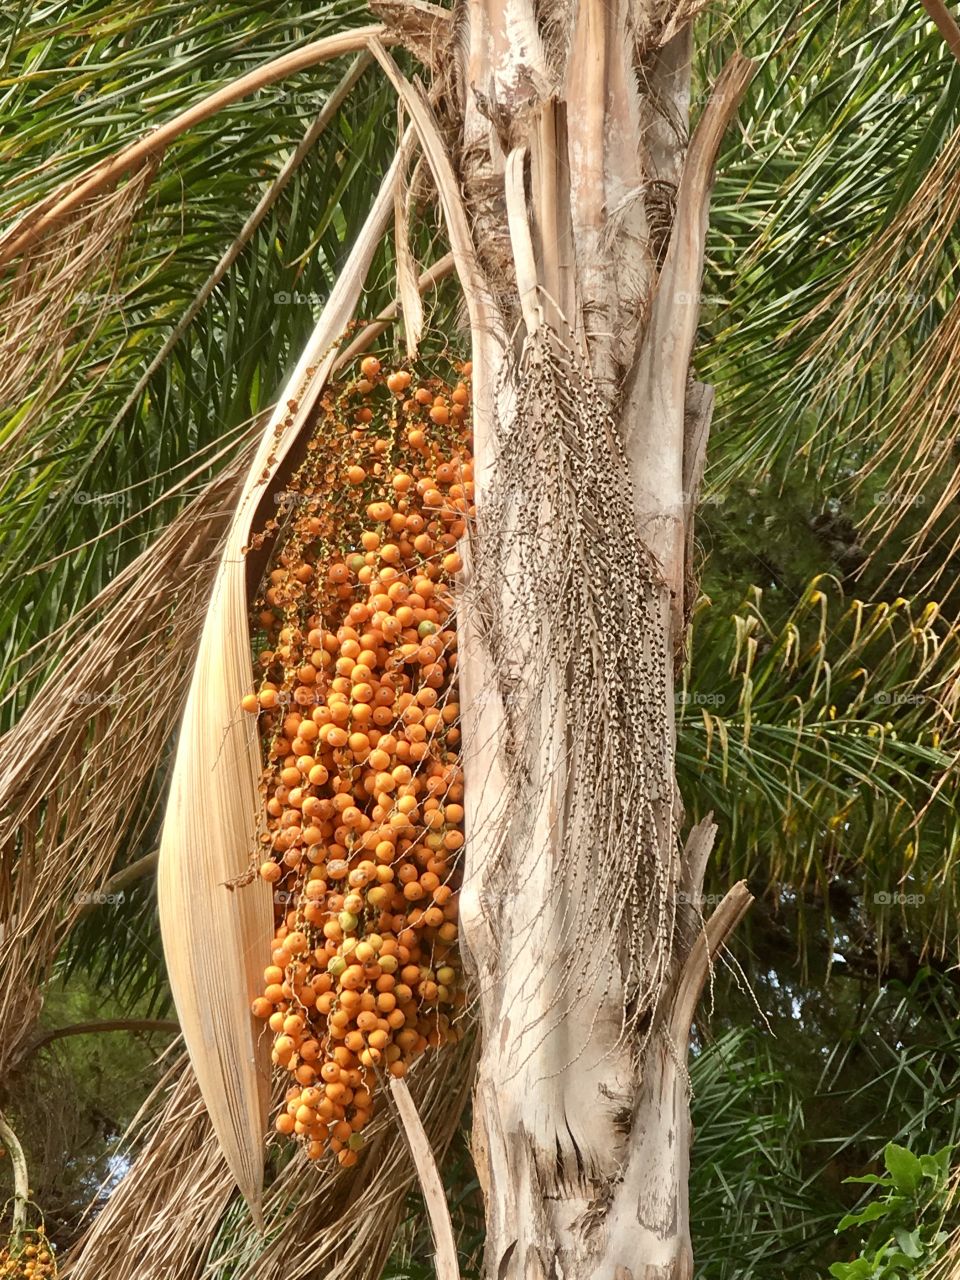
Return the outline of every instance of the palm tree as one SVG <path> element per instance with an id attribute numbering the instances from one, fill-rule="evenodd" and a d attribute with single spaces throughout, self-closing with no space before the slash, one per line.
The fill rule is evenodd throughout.
<path id="1" fill-rule="evenodd" d="M 231 717 L 249 683 L 245 585 L 232 567 L 274 422 L 264 423 L 290 352 L 308 346 L 280 401 L 297 392 L 302 422 L 370 276 L 369 316 L 390 306 L 396 273 L 407 332 L 416 331 L 418 284 L 438 287 L 433 322 L 442 330 L 462 297 L 474 362 L 479 511 L 461 598 L 465 769 L 488 783 L 470 792 L 462 935 L 476 977 L 481 1048 L 475 1074 L 473 1151 L 487 1203 L 487 1269 L 491 1275 L 689 1276 L 687 1048 L 699 988 L 750 899 L 739 882 L 704 924 L 698 911 L 714 830 L 703 796 L 744 830 L 757 796 L 794 797 L 790 829 L 846 831 L 848 810 L 904 864 L 915 857 L 913 816 L 945 833 L 955 636 L 934 614 L 847 620 L 844 702 L 821 679 L 835 637 L 819 627 L 812 661 L 796 618 L 764 634 L 759 610 L 742 612 L 730 693 L 716 671 L 700 688 L 737 712 L 675 719 L 690 619 L 696 656 L 708 629 L 695 616 L 694 522 L 714 395 L 692 376 L 713 165 L 753 67 L 735 52 L 715 74 L 716 40 L 696 60 L 692 5 L 661 11 L 475 6 L 461 13 L 383 4 L 378 26 L 341 7 L 300 15 L 285 7 L 103 14 L 98 7 L 9 19 L 8 55 L 31 65 L 19 88 L 23 129 L 0 260 L 10 263 L 5 501 L 11 514 L 7 563 L 58 565 L 41 595 L 25 581 L 11 601 L 9 708 L 20 716 L 4 743 L 7 869 L 3 965 L 21 984 L 5 1004 L 0 1052 L 14 1065 L 31 1033 L 29 1016 L 62 939 L 116 866 L 150 855 L 167 776 L 177 797 L 196 786 L 198 762 L 216 758 L 209 794 L 253 814 L 258 762 Z M 294 1165 L 270 1183 L 263 1247 L 244 1236 L 221 1161 L 259 1213 L 264 1105 L 249 1014 L 251 938 L 269 934 L 268 906 L 253 888 L 225 904 L 221 884 L 246 870 L 250 834 L 171 817 L 162 854 L 168 963 L 191 1058 L 149 1143 L 71 1271 L 81 1277 L 109 1264 L 184 1275 L 207 1247 L 248 1264 L 373 1273 L 388 1244 L 350 1243 L 340 1217 L 360 1234 L 412 1174 L 386 1129 L 358 1168 L 318 1188 Z M 835 91 L 855 119 L 879 119 L 899 143 L 867 210 L 850 194 L 845 211 L 861 240 L 838 245 L 799 300 L 788 338 L 804 353 L 812 325 L 830 352 L 856 331 L 822 323 L 842 288 L 881 289 L 893 226 L 924 227 L 923 161 L 937 148 L 878 96 L 911 74 L 928 94 L 942 71 L 941 45 L 909 15 L 889 15 L 890 39 L 848 49 L 837 89 L 790 96 L 767 61 L 743 143 L 728 144 L 716 270 L 748 294 L 791 281 L 793 240 L 754 234 L 775 189 L 803 191 L 807 173 L 848 174 L 863 156 L 825 155 L 821 125 Z M 743 403 L 772 382 L 767 435 L 723 444 L 728 473 L 819 433 L 791 416 L 812 376 L 808 360 L 752 382 L 738 377 L 744 354 L 771 337 L 758 318 L 733 358 L 713 332 L 705 354 Z M 470 1046 L 424 1079 L 417 1100 L 430 1136 L 444 1145 L 470 1085 Z M 812 73 L 841 47 L 816 6 L 776 39 L 806 53 Z M 944 724 L 932 730 L 911 702 L 869 702 L 864 690 L 918 689 L 935 664 Z M 117 1265 L 116 1243 L 163 1186 L 159 1221 L 177 1227 Z M 865 379 L 891 354 L 885 325 L 860 341 Z M 410 223 L 427 174 L 442 230 Z M 828 385 L 823 394 L 849 440 L 863 421 Z M 119 142 L 143 133 L 144 111 L 167 129 L 110 164 Z M 934 301 L 902 342 L 946 335 Z M 799 154 L 756 144 L 772 111 Z M 798 607 L 807 627 L 827 596 L 815 586 Z M 197 660 L 177 761 L 169 748 Z M 296 301 L 329 296 L 315 330 Z M 180 226 L 182 192 L 197 189 L 196 223 Z M 690 101 L 704 82 L 713 85 L 690 133 Z M 398 147 L 393 129 L 392 93 L 409 125 Z M 700 821 L 682 838 L 681 790 Z M 394 205 L 401 211 L 394 246 L 380 244 Z M 448 280 L 435 240 L 449 246 L 459 284 Z M 222 1031 L 211 1046 L 197 1030 L 211 1012 Z M 798 681 L 816 721 L 792 714 Z M 216 223 L 227 218 L 233 241 L 221 259 Z M 56 354 L 39 379 L 33 372 L 38 346 Z M 912 191 L 891 190 L 914 155 Z M 822 783 L 814 761 L 826 748 L 835 762 Z M 329 59 L 360 54 L 340 81 Z M 62 599 L 79 586 L 83 608 L 65 613 Z M 39 768 L 52 733 L 57 768 Z M 198 1108 L 197 1079 L 220 1143 Z M 780 201 L 802 226 L 803 201 Z M 197 983 L 199 946 L 213 958 Z M 429 86 L 403 71 L 416 58 Z M 237 60 L 256 69 L 238 86 Z M 908 744 L 885 727 L 902 719 Z M 48 656 L 69 641 L 62 668 Z"/>

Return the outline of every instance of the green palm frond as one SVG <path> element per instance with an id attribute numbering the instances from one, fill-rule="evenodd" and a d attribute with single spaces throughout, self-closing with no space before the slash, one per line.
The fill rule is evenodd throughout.
<path id="1" fill-rule="evenodd" d="M 923 529 L 915 551 L 952 526 L 957 467 L 950 448 L 955 431 L 955 220 L 943 173 L 954 187 L 960 67 L 917 3 L 872 8 L 815 3 L 783 9 L 746 0 L 730 18 L 709 17 L 717 38 L 701 41 L 701 77 L 707 84 L 735 39 L 762 62 L 745 104 L 740 136 L 728 140 L 712 212 L 698 372 L 719 387 L 708 479 L 714 495 L 727 493 L 733 480 L 772 476 L 775 487 L 808 475 L 816 480 L 822 501 L 840 501 L 857 522 L 875 512 L 874 533 L 895 538 L 895 556 Z M 943 553 L 912 567 L 921 584 L 943 567 Z"/>
<path id="2" fill-rule="evenodd" d="M 803 1236 L 830 1217 L 824 1213 L 823 1196 L 809 1186 L 801 1156 L 804 1120 L 799 1097 L 775 1066 L 775 1053 L 750 1031 L 741 1027 L 724 1032 L 695 1054 L 691 1067 L 692 1111 L 696 1135 L 691 1164 L 691 1202 L 694 1206 L 696 1275 L 702 1280 L 733 1280 L 734 1276 L 762 1280 L 783 1274 L 786 1267 L 793 1276 L 803 1257 Z"/>
<path id="3" fill-rule="evenodd" d="M 343 75 L 346 62 L 324 65 L 233 106 L 184 136 L 167 154 L 130 226 L 121 254 L 75 298 L 57 387 L 23 440 L 14 440 L 34 387 L 0 419 L 5 465 L 0 490 L 0 567 L 10 587 L 4 598 L 4 657 L 8 683 L 20 675 L 13 662 L 93 596 L 243 445 L 252 422 L 272 401 L 316 318 L 393 149 L 396 126 L 389 95 L 367 73 L 297 170 L 238 260 L 145 386 L 142 377 Z M 0 47 L 6 48 L 5 118 L 11 129 L 0 143 L 5 165 L 4 209 L 9 217 L 131 138 L 271 56 L 361 19 L 359 7 L 341 2 L 314 7 L 174 4 L 118 7 L 59 5 L 0 18 Z M 29 572 L 52 561 L 57 567 L 40 578 Z M 371 311 L 387 299 L 371 291 Z"/>
<path id="4" fill-rule="evenodd" d="M 724 1026 L 695 1056 L 691 1070 L 696 1138 L 691 1165 L 691 1204 L 696 1206 L 694 1242 L 697 1280 L 822 1280 L 830 1261 L 849 1256 L 849 1240 L 835 1235 L 837 1220 L 869 1198 L 870 1188 L 844 1179 L 881 1171 L 884 1145 L 893 1140 L 920 1155 L 955 1145 L 960 1134 L 960 1107 L 957 1102 L 960 1043 L 957 1033 L 958 996 L 954 977 L 921 970 L 911 984 L 858 982 L 845 975 L 799 982 L 795 965 L 787 962 L 763 974 L 753 974 L 757 1010 L 753 1027 L 743 1027 L 745 994 L 726 976 L 717 1000 L 727 1013 L 711 1020 Z M 781 1015 L 765 1025 L 759 1010 L 769 1010 L 771 997 L 780 998 Z"/>
<path id="5" fill-rule="evenodd" d="M 958 760 L 957 699 L 960 692 L 960 629 L 942 619 L 935 604 L 914 610 L 905 599 L 871 605 L 844 601 L 834 583 L 817 579 L 785 623 L 774 630 L 764 619 L 762 593 L 755 589 L 732 618 L 703 602 L 694 619 L 687 677 L 677 698 L 682 788 L 696 818 L 712 808 L 720 817 L 721 845 L 713 873 L 724 882 L 745 876 L 763 885 L 813 886 L 827 895 L 834 880 L 852 881 L 863 894 L 870 915 L 881 923 L 923 903 L 924 928 L 941 947 L 955 934 Z"/>

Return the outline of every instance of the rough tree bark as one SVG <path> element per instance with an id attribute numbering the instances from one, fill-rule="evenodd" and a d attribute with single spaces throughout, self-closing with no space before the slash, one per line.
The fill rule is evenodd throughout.
<path id="1" fill-rule="evenodd" d="M 473 344 L 479 530 L 466 577 L 460 665 L 468 791 L 468 862 L 461 908 L 464 940 L 475 974 L 484 1045 L 474 1104 L 474 1153 L 487 1204 L 487 1274 L 494 1280 L 688 1280 L 692 1273 L 687 1183 L 691 1140 L 685 1059 L 693 1014 L 712 959 L 750 904 L 745 885 L 735 886 L 706 925 L 697 906 L 715 828 L 700 823 L 680 848 L 681 804 L 675 788 L 673 681 L 691 583 L 691 526 L 709 427 L 712 393 L 690 373 L 713 168 L 721 137 L 751 76 L 751 65 L 738 55 L 729 62 L 688 138 L 693 4 L 670 7 L 643 0 L 468 0 L 459 15 L 460 63 L 448 120 L 461 130 L 454 164 L 469 223 L 459 262 L 473 254 L 477 273 L 467 286 Z M 571 701 L 577 656 L 549 658 L 542 649 L 507 653 L 518 599 L 549 566 L 516 549 L 484 550 L 484 511 L 494 508 L 500 523 L 535 517 L 548 538 L 560 513 L 548 492 L 531 505 L 550 431 L 530 441 L 529 478 L 505 475 L 507 447 L 538 413 L 550 414 L 549 384 L 540 377 L 553 352 L 592 411 L 599 435 L 615 436 L 626 476 L 583 473 L 592 485 L 628 481 L 630 519 L 650 564 L 643 644 L 648 687 L 638 752 L 655 763 L 638 857 L 641 905 L 659 904 L 639 947 L 629 941 L 630 909 L 608 937 L 596 923 L 606 901 L 609 849 L 576 825 L 584 794 L 596 785 Z M 599 649 L 621 643 L 608 622 L 587 637 Z M 524 814 L 508 803 L 522 794 L 531 799 Z M 522 676 L 536 662 L 536 695 Z M 509 592 L 496 586 L 491 567 L 512 583 Z M 623 893 L 629 897 L 635 869 L 626 866 Z M 530 380 L 542 388 L 532 400 L 524 396 Z"/>

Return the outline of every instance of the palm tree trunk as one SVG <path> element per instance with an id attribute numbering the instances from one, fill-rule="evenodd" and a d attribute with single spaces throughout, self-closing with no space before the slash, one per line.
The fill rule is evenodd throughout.
<path id="1" fill-rule="evenodd" d="M 468 862 L 461 907 L 464 941 L 475 972 L 484 1044 L 474 1104 L 474 1154 L 487 1205 L 487 1273 L 491 1280 L 687 1280 L 692 1274 L 687 1185 L 691 1139 L 685 1061 L 692 1016 L 711 959 L 750 903 L 745 886 L 736 886 L 705 928 L 696 905 L 714 828 L 702 823 L 679 848 L 682 809 L 674 780 L 673 672 L 683 639 L 690 527 L 709 424 L 711 393 L 690 377 L 712 170 L 722 132 L 750 78 L 750 63 L 738 56 L 728 65 L 688 147 L 691 15 L 594 0 L 534 6 L 526 0 L 470 0 L 460 78 L 462 133 L 458 172 L 488 293 L 473 315 L 478 522 L 465 589 L 461 650 L 465 767 L 474 783 L 468 809 Z"/>

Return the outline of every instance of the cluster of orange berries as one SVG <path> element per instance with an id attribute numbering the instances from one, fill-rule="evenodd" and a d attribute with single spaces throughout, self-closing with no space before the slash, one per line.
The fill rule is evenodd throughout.
<path id="1" fill-rule="evenodd" d="M 19 1238 L 16 1244 L 10 1243 L 0 1249 L 0 1280 L 27 1280 L 25 1278 L 56 1277 L 57 1271 L 56 1260 L 42 1226 L 35 1230 L 23 1233 Z"/>
<path id="2" fill-rule="evenodd" d="M 272 960 L 252 1009 L 275 1033 L 273 1059 L 293 1077 L 275 1129 L 299 1137 L 312 1160 L 332 1151 L 343 1166 L 355 1163 L 381 1077 L 402 1075 L 420 1053 L 460 1038 L 454 1016 L 465 1000 L 457 949 L 457 893 L 464 818 L 452 584 L 462 562 L 456 547 L 473 512 L 473 479 L 469 445 L 469 364 L 453 386 L 400 370 L 384 375 L 377 358 L 367 357 L 355 381 L 326 389 L 305 458 L 284 498 L 287 520 L 270 521 L 251 549 L 276 541 L 254 622 L 266 634 L 258 690 L 244 698 L 244 709 L 257 714 L 268 761 L 262 785 L 265 813 L 263 879 L 273 886 L 276 927 Z"/>

